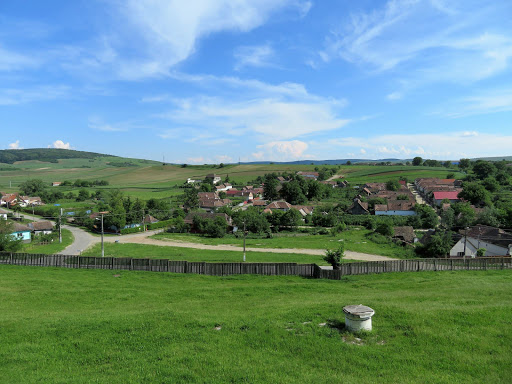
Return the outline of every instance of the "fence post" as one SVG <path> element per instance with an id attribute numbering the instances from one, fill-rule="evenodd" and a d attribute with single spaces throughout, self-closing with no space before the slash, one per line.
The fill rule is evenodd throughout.
<path id="1" fill-rule="evenodd" d="M 437 271 L 436 259 L 433 260 L 434 267 L 434 271 Z"/>
<path id="2" fill-rule="evenodd" d="M 502 260 L 501 259 L 502 263 L 501 269 L 503 270 L 504 268 L 504 257 L 501 258 Z"/>
<path id="3" fill-rule="evenodd" d="M 10 254 L 10 265 L 14 264 L 13 263 L 13 260 L 12 251 Z"/>
<path id="4" fill-rule="evenodd" d="M 133 258 L 131 258 L 130 261 L 130 270 L 133 270 Z"/>
<path id="5" fill-rule="evenodd" d="M 77 256 L 77 262 L 78 260 L 77 267 L 79 270 L 80 268 L 80 256 Z"/>

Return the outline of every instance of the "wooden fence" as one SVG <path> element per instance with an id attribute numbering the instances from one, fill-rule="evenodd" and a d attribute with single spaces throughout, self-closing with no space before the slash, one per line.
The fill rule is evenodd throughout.
<path id="1" fill-rule="evenodd" d="M 100 257 L 37 254 L 15 253 L 0 252 L 0 264 L 91 269 L 130 270 L 161 272 L 206 274 L 204 275 L 221 276 L 243 274 L 276 275 L 294 275 L 313 278 L 319 278 L 340 280 L 342 276 L 395 272 L 433 271 L 476 270 L 507 269 L 512 268 L 512 261 L 510 257 L 501 257 L 464 259 L 420 259 L 347 263 L 342 264 L 340 270 L 325 270 L 315 264 L 275 263 L 218 263 L 175 261 L 164 259 Z"/>

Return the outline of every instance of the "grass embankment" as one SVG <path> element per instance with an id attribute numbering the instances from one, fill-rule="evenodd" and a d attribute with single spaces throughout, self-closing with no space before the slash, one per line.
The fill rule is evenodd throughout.
<path id="1" fill-rule="evenodd" d="M 243 258 L 243 253 L 241 248 L 240 251 L 228 251 L 208 250 L 139 244 L 119 244 L 105 243 L 105 256 L 110 257 L 121 257 L 144 258 L 192 261 L 217 262 L 242 262 Z M 253 252 L 246 252 L 246 262 L 286 262 L 307 264 L 310 263 L 315 263 L 319 265 L 329 265 L 323 260 L 323 256 L 316 255 L 279 253 Z M 82 253 L 83 256 L 101 256 L 101 245 L 96 243 L 93 247 Z"/>
<path id="2" fill-rule="evenodd" d="M 62 243 L 58 243 L 58 237 L 53 243 L 45 244 L 47 245 L 26 244 L 21 251 L 22 252 L 34 254 L 55 254 L 60 252 L 73 243 L 74 237 L 71 231 L 62 228 Z"/>
<path id="3" fill-rule="evenodd" d="M 345 231 L 335 236 L 327 235 L 315 235 L 304 233 L 282 233 L 276 234 L 271 238 L 250 238 L 246 239 L 246 246 L 258 248 L 273 248 L 277 249 L 281 248 L 304 249 L 336 249 L 340 243 L 344 244 L 346 250 L 358 252 L 385 256 L 397 258 L 409 258 L 414 256 L 413 251 L 409 248 L 405 248 L 396 244 L 382 236 L 378 235 L 374 235 L 373 231 L 362 228 Z M 162 233 L 150 237 L 159 240 L 165 240 L 189 242 L 212 245 L 228 244 L 242 247 L 243 240 L 232 235 L 228 235 L 222 238 L 210 238 L 193 234 L 184 234 Z"/>
<path id="4" fill-rule="evenodd" d="M 512 271 L 477 271 L 402 273 L 348 277 L 341 281 L 313 280 L 291 277 L 242 276 L 219 277 L 141 272 L 0 266 L 0 343 L 0 375 L 3 383 L 86 383 L 97 382 L 120 383 L 164 382 L 211 383 L 241 382 L 264 383 L 323 383 L 346 382 L 379 383 L 509 383 L 512 376 L 512 325 Z M 360 342 L 344 331 L 341 306 L 361 303 L 375 309 L 373 333 L 360 335 Z"/>

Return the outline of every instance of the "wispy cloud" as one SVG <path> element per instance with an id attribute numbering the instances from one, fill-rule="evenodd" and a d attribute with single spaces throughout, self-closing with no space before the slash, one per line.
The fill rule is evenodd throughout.
<path id="1" fill-rule="evenodd" d="M 512 89 L 495 89 L 491 90 L 486 90 L 474 95 L 458 99 L 440 107 L 432 114 L 453 118 L 460 118 L 475 115 L 496 113 L 512 111 Z"/>
<path id="2" fill-rule="evenodd" d="M 218 90 L 218 97 L 198 96 L 184 99 L 170 98 L 173 108 L 165 112 L 159 113 L 158 117 L 170 120 L 177 126 L 185 127 L 199 131 L 209 126 L 208 134 L 222 136 L 255 135 L 260 142 L 266 142 L 295 139 L 306 135 L 339 129 L 348 124 L 351 120 L 340 116 L 347 100 L 326 98 L 309 93 L 303 85 L 294 83 L 286 83 L 274 85 L 255 80 L 244 80 L 232 77 L 220 78 L 212 76 L 186 76 L 185 81 L 198 82 L 204 86 Z M 168 101 L 162 94 L 153 99 L 149 96 L 144 99 L 157 102 Z"/>
<path id="3" fill-rule="evenodd" d="M 104 121 L 101 117 L 97 116 L 89 116 L 88 127 L 91 129 L 107 132 L 123 132 L 128 131 L 135 128 L 139 128 L 141 126 L 137 126 L 130 122 L 124 122 L 108 123 Z"/>
<path id="4" fill-rule="evenodd" d="M 250 46 L 238 47 L 235 52 L 234 55 L 236 62 L 234 66 L 235 70 L 240 70 L 246 67 L 268 67 L 275 66 L 275 63 L 273 61 L 275 53 L 273 48 L 268 44 L 257 46 Z"/>
<path id="5" fill-rule="evenodd" d="M 126 79 L 137 79 L 154 76 L 167 75 L 172 67 L 186 59 L 195 52 L 197 41 L 205 36 L 222 31 L 247 32 L 262 25 L 275 13 L 287 10 L 302 15 L 308 12 L 311 5 L 309 1 L 295 0 L 263 0 L 256 2 L 245 0 L 232 1 L 227 0 L 192 2 L 157 0 L 130 0 L 123 2 L 114 2 L 114 8 L 125 22 L 123 27 L 116 31 L 115 38 L 108 39 L 117 54 L 113 64 L 117 66 L 119 76 Z M 123 42 L 129 42 L 129 47 L 123 45 Z"/>
<path id="6" fill-rule="evenodd" d="M 336 30 L 327 38 L 326 49 L 319 53 L 324 60 L 342 59 L 377 72 L 391 71 L 401 75 L 408 80 L 409 87 L 440 81 L 447 82 L 468 83 L 491 77 L 510 69 L 512 54 L 512 28 L 502 27 L 511 23 L 501 23 L 501 28 L 496 25 L 491 28 L 487 21 L 504 17 L 503 15 L 512 12 L 512 6 L 503 2 L 489 3 L 483 5 L 478 2 L 461 1 L 449 2 L 438 0 L 389 0 L 382 8 L 363 13 L 353 13 L 347 28 Z"/>
<path id="7" fill-rule="evenodd" d="M 0 89 L 0 105 L 14 105 L 28 103 L 38 101 L 52 100 L 55 99 L 69 96 L 70 87 L 62 85 L 47 85 L 43 86 L 28 87 L 24 89 L 18 88 L 8 88 Z"/>
<path id="8" fill-rule="evenodd" d="M 295 140 L 289 141 L 273 141 L 256 147 L 262 150 L 252 154 L 255 159 L 260 159 L 264 158 L 268 160 L 277 161 L 288 161 L 306 158 L 310 159 L 316 156 L 305 154 L 305 152 L 309 146 L 306 142 Z"/>

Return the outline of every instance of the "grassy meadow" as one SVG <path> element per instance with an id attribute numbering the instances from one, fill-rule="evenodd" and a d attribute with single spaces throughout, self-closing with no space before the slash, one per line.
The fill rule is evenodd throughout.
<path id="1" fill-rule="evenodd" d="M 512 376 L 512 286 L 511 271 L 475 271 L 402 273 L 346 277 L 342 281 L 314 280 L 295 277 L 239 276 L 220 277 L 127 271 L 87 270 L 7 266 L 0 266 L 0 375 L 3 383 L 239 383 L 243 382 L 258 383 L 509 383 Z M 373 321 L 374 331 L 354 336 L 345 331 L 341 306 L 361 303 L 370 306 L 376 311 Z"/>
<path id="2" fill-rule="evenodd" d="M 17 191 L 20 184 L 29 179 L 41 179 L 50 186 L 50 182 L 81 179 L 86 180 L 105 180 L 109 181 L 109 186 L 88 188 L 92 191 L 102 189 L 121 189 L 128 197 L 145 199 L 154 198 L 160 199 L 167 198 L 172 199 L 184 192 L 179 188 L 188 178 L 199 179 L 210 173 L 215 173 L 224 178 L 229 175 L 231 182 L 243 184 L 267 173 L 294 172 L 302 170 L 312 170 L 316 167 L 323 166 L 305 165 L 275 164 L 230 164 L 220 168 L 216 165 L 189 165 L 185 167 L 178 165 L 166 165 L 153 161 L 105 156 L 92 159 L 62 159 L 57 162 L 22 161 L 11 164 L 0 164 L 0 190 L 5 193 Z M 420 177 L 438 177 L 445 178 L 449 172 L 461 176 L 454 170 L 443 168 L 400 166 L 341 165 L 336 173 L 355 185 L 370 182 L 383 182 L 404 176 L 411 180 Z M 70 191 L 77 194 L 79 188 L 67 187 L 54 187 L 65 193 Z"/>
<path id="3" fill-rule="evenodd" d="M 34 243 L 26 244 L 20 252 L 35 254 L 56 254 L 60 252 L 73 243 L 74 239 L 72 232 L 66 229 L 62 229 L 62 243 L 58 243 L 58 238 L 52 243 L 40 245 Z"/>
<path id="4" fill-rule="evenodd" d="M 277 249 L 281 248 L 304 249 L 335 249 L 342 243 L 346 250 L 379 255 L 398 258 L 407 258 L 413 256 L 413 252 L 408 248 L 404 248 L 381 236 L 375 235 L 374 231 L 369 230 L 362 228 L 355 228 L 343 232 L 335 236 L 329 235 L 314 235 L 307 233 L 282 233 L 274 234 L 272 238 L 254 238 L 248 237 L 246 240 L 246 247 L 263 248 L 273 248 Z M 235 237 L 234 235 L 228 235 L 222 238 L 211 238 L 195 234 L 181 233 L 160 233 L 150 237 L 159 240 L 168 240 L 189 242 L 212 245 L 227 244 L 233 245 L 241 247 L 244 239 Z M 376 243 L 375 238 L 383 240 Z"/>
<path id="5" fill-rule="evenodd" d="M 241 262 L 243 259 L 243 253 L 242 248 L 238 251 L 203 250 L 199 249 L 175 247 L 141 244 L 104 243 L 106 257 L 120 257 L 143 258 L 159 259 L 180 260 L 195 262 Z M 306 264 L 311 263 L 315 263 L 318 265 L 329 265 L 323 260 L 323 256 L 317 255 L 278 253 L 256 252 L 246 252 L 246 262 L 286 262 Z M 101 244 L 97 244 L 81 254 L 84 256 L 101 256 Z"/>

